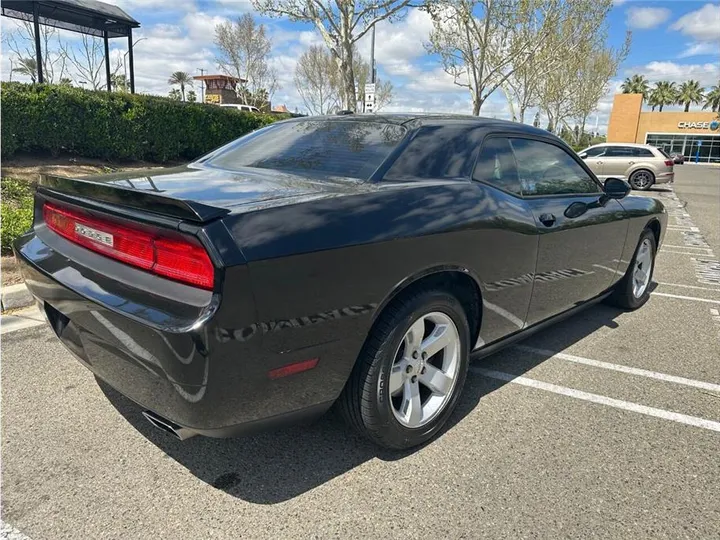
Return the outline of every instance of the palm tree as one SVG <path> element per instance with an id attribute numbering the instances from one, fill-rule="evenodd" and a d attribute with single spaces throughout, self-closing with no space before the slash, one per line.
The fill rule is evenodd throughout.
<path id="1" fill-rule="evenodd" d="M 13 68 L 12 71 L 30 77 L 32 83 L 35 84 L 37 79 L 36 80 L 37 70 L 37 61 L 33 58 L 21 58 L 17 61 L 20 67 Z"/>
<path id="2" fill-rule="evenodd" d="M 659 112 L 662 112 L 664 106 L 673 104 L 677 102 L 677 92 L 674 82 L 666 81 L 661 81 L 655 84 L 655 88 L 651 90 L 650 98 L 650 102 L 655 106 L 659 107 Z"/>
<path id="3" fill-rule="evenodd" d="M 691 80 L 681 84 L 677 94 L 677 103 L 685 106 L 684 111 L 688 112 L 691 104 L 699 104 L 704 100 L 703 90 L 698 81 Z"/>
<path id="4" fill-rule="evenodd" d="M 171 76 L 168 81 L 169 84 L 174 85 L 180 85 L 180 90 L 182 101 L 185 101 L 185 85 L 193 86 L 192 77 L 188 73 L 181 71 L 175 71 Z"/>
<path id="5" fill-rule="evenodd" d="M 644 100 L 648 100 L 648 94 L 650 90 L 648 80 L 642 75 L 636 74 L 631 77 L 625 79 L 621 86 L 622 92 L 628 94 L 642 94 Z"/>
<path id="6" fill-rule="evenodd" d="M 712 112 L 720 111 L 720 81 L 718 81 L 718 85 L 712 87 L 710 91 L 706 94 L 705 99 L 705 103 L 702 109 L 711 108 Z"/>

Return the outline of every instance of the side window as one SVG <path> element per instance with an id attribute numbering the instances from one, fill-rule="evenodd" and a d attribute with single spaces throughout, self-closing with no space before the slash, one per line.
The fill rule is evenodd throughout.
<path id="1" fill-rule="evenodd" d="M 629 157 L 634 155 L 633 151 L 634 149 L 629 147 L 615 146 L 608 147 L 605 157 Z"/>
<path id="2" fill-rule="evenodd" d="M 473 173 L 473 179 L 479 181 L 488 183 L 503 190 L 521 195 L 522 193 L 514 155 L 508 139 L 501 137 L 491 137 L 485 139 Z"/>
<path id="3" fill-rule="evenodd" d="M 600 193 L 600 187 L 569 153 L 557 146 L 540 141 L 527 139 L 510 139 L 517 165 L 520 184 L 524 196 Z"/>
<path id="4" fill-rule="evenodd" d="M 479 144 L 479 131 L 465 126 L 427 126 L 420 129 L 384 175 L 384 179 L 395 180 L 418 178 L 469 178 L 471 171 L 472 159 Z"/>
<path id="5" fill-rule="evenodd" d="M 652 158 L 655 157 L 651 150 L 650 150 L 646 148 L 637 148 L 637 147 L 632 149 L 633 151 L 633 155 L 637 157 L 648 157 Z"/>
<path id="6" fill-rule="evenodd" d="M 596 148 L 591 148 L 588 150 L 584 152 L 587 156 L 588 157 L 598 157 L 604 154 L 607 148 L 605 147 L 594 147 Z"/>

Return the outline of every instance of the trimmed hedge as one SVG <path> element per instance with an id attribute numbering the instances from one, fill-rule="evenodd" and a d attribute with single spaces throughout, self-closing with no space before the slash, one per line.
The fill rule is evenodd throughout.
<path id="1" fill-rule="evenodd" d="M 144 160 L 161 163 L 172 160 L 193 159 L 238 137 L 287 116 L 248 113 L 208 104 L 180 102 L 157 96 L 86 90 L 62 85 L 35 85 L 19 83 L 2 83 L 1 105 L 2 109 L 1 142 L 3 158 L 7 159 L 18 151 L 46 151 L 54 155 L 65 152 L 82 156 L 112 160 Z"/>
<path id="2" fill-rule="evenodd" d="M 33 202 L 32 191 L 29 183 L 9 178 L 1 178 L 0 191 L 2 198 L 0 203 L 0 251 L 4 254 L 11 252 L 12 241 L 31 227 L 33 218 Z"/>

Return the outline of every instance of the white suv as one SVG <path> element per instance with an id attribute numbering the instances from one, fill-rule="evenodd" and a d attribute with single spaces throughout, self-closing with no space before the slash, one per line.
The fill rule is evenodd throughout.
<path id="1" fill-rule="evenodd" d="M 222 107 L 234 108 L 240 111 L 258 113 L 261 111 L 256 107 L 248 105 L 240 104 L 220 104 L 221 108 Z"/>
<path id="2" fill-rule="evenodd" d="M 635 190 L 646 190 L 654 184 L 669 183 L 674 181 L 673 159 L 662 150 L 650 145 L 626 143 L 604 143 L 587 148 L 579 152 L 579 156 L 583 159 L 591 170 L 601 179 L 612 177 L 626 179 Z"/>

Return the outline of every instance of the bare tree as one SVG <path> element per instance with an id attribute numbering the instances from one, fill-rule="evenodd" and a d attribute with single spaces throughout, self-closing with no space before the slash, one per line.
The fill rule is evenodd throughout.
<path id="1" fill-rule="evenodd" d="M 65 59 L 58 49 L 61 44 L 58 29 L 40 24 L 40 37 L 42 53 L 42 65 L 44 82 L 53 83 L 65 76 Z M 34 26 L 30 21 L 19 21 L 19 25 L 13 30 L 3 32 L 2 41 L 17 58 L 21 60 L 23 65 L 27 65 L 27 59 L 32 59 L 35 66 L 35 73 L 32 78 L 33 84 L 37 79 L 37 71 Z"/>
<path id="2" fill-rule="evenodd" d="M 313 45 L 300 56 L 295 72 L 294 81 L 298 91 L 305 105 L 312 114 L 325 114 L 337 108 L 339 103 L 338 74 L 337 67 L 331 55 L 323 46 Z"/>
<path id="3" fill-rule="evenodd" d="M 278 86 L 276 73 L 269 63 L 272 45 L 267 33 L 266 28 L 263 24 L 257 25 L 252 15 L 245 14 L 235 20 L 218 24 L 215 28 L 215 44 L 220 52 L 217 58 L 218 65 L 226 74 L 240 79 L 238 87 L 238 94 L 245 104 L 253 105 L 259 107 L 264 106 L 272 97 Z"/>
<path id="4" fill-rule="evenodd" d="M 288 17 L 292 20 L 311 23 L 318 29 L 338 66 L 341 79 L 341 96 L 343 108 L 355 110 L 357 103 L 355 78 L 353 68 L 353 45 L 369 31 L 374 25 L 383 20 L 394 20 L 403 16 L 412 0 L 252 0 L 253 5 L 259 12 L 278 17 Z"/>
<path id="5" fill-rule="evenodd" d="M 104 75 L 104 67 L 105 63 L 103 42 L 98 38 L 84 34 L 83 33 L 81 43 L 77 48 L 65 43 L 60 43 L 60 48 L 61 54 L 74 72 L 75 78 L 86 81 L 93 90 L 98 90 L 106 88 L 106 83 Z"/>

